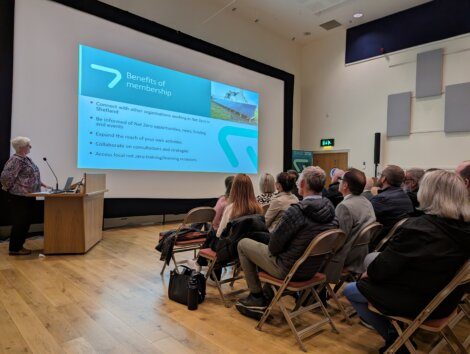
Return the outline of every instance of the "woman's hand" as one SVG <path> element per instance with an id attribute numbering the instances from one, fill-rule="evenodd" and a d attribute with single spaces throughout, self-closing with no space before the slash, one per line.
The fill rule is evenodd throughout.
<path id="1" fill-rule="evenodd" d="M 44 184 L 46 183 L 41 182 L 41 186 L 46 189 L 52 189 L 52 187 L 48 185 Z"/>

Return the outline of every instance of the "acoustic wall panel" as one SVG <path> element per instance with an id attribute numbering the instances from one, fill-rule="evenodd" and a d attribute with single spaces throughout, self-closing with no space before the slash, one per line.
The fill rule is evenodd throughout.
<path id="1" fill-rule="evenodd" d="M 388 96 L 387 121 L 387 137 L 406 136 L 410 134 L 411 106 L 411 92 L 405 92 L 403 93 L 393 94 Z"/>
<path id="2" fill-rule="evenodd" d="M 445 124 L 444 128 L 445 132 L 470 132 L 470 82 L 454 85 L 446 86 L 445 103 Z"/>
<path id="3" fill-rule="evenodd" d="M 443 48 L 417 54 L 416 86 L 416 98 L 420 98 L 441 95 L 442 91 L 443 61 Z"/>

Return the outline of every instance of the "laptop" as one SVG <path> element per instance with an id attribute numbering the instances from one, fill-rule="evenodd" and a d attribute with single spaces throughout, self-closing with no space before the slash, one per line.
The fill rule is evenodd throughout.
<path id="1" fill-rule="evenodd" d="M 68 177 L 66 181 L 65 185 L 63 189 L 63 191 L 67 192 L 68 191 L 71 189 L 71 186 L 73 182 L 73 177 Z"/>

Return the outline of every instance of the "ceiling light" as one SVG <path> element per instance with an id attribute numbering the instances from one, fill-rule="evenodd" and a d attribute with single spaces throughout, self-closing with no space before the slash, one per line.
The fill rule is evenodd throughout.
<path id="1" fill-rule="evenodd" d="M 353 16 L 355 18 L 359 18 L 363 17 L 363 13 L 357 12 L 359 13 L 354 13 Z"/>

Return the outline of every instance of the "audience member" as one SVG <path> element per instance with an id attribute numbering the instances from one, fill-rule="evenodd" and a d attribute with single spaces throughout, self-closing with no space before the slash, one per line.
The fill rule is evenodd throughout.
<path id="1" fill-rule="evenodd" d="M 413 168 L 406 170 L 405 175 L 403 186 L 404 191 L 406 192 L 412 202 L 414 210 L 411 216 L 418 216 L 422 214 L 422 211 L 419 210 L 419 203 L 417 199 L 417 195 L 419 188 L 419 184 L 422 177 L 424 176 L 425 172 L 423 169 L 416 168 Z"/>
<path id="2" fill-rule="evenodd" d="M 289 208 L 291 205 L 299 202 L 298 198 L 292 193 L 292 191 L 296 183 L 295 179 L 290 175 L 286 172 L 282 172 L 276 176 L 276 188 L 278 192 L 271 201 L 271 202 L 265 216 L 266 225 L 271 233 L 274 230 L 278 223 L 285 210 Z"/>
<path id="3" fill-rule="evenodd" d="M 344 175 L 344 171 L 338 168 L 334 168 L 331 172 L 331 178 L 332 176 L 331 183 L 327 191 L 323 195 L 331 201 L 335 208 L 343 199 L 343 195 L 339 192 L 339 188 L 340 178 Z"/>
<path id="4" fill-rule="evenodd" d="M 222 218 L 217 231 L 217 237 L 221 237 L 220 236 L 230 220 L 232 220 L 242 216 L 256 214 L 262 214 L 263 212 L 262 208 L 256 200 L 252 183 L 250 177 L 245 174 L 237 174 L 233 181 L 229 199 L 229 203 L 225 208 Z"/>
<path id="5" fill-rule="evenodd" d="M 370 201 L 373 207 L 377 221 L 381 223 L 384 226 L 381 232 L 374 240 L 371 245 L 371 248 L 374 248 L 390 230 L 396 222 L 406 217 L 413 212 L 413 206 L 411 200 L 401 188 L 405 175 L 404 171 L 398 166 L 392 165 L 388 165 L 383 171 L 379 180 L 379 184 L 381 188 L 378 195 L 374 196 Z"/>
<path id="6" fill-rule="evenodd" d="M 260 192 L 261 194 L 256 197 L 257 201 L 262 205 L 270 204 L 272 198 L 273 198 L 275 190 L 275 182 L 274 177 L 270 174 L 268 173 L 264 173 L 266 174 L 261 175 L 259 183 Z"/>
<path id="7" fill-rule="evenodd" d="M 459 164 L 456 169 L 456 173 L 463 179 L 465 184 L 467 188 L 468 195 L 470 198 L 470 160 L 466 160 Z"/>
<path id="8" fill-rule="evenodd" d="M 214 208 L 216 212 L 216 214 L 212 222 L 212 227 L 216 232 L 218 228 L 225 208 L 228 204 L 230 194 L 234 177 L 235 176 L 228 176 L 225 180 L 225 194 L 220 197 L 219 198 Z"/>
<path id="9" fill-rule="evenodd" d="M 298 180 L 299 176 L 298 172 L 295 170 L 288 170 L 287 172 L 290 176 L 294 178 L 295 182 Z M 294 188 L 292 192 L 298 199 L 299 201 L 302 200 L 303 197 L 300 195 L 298 189 L 297 184 L 295 183 Z"/>
<path id="10" fill-rule="evenodd" d="M 277 278 L 283 279 L 308 246 L 313 238 L 321 232 L 338 227 L 332 203 L 321 195 L 325 182 L 325 173 L 321 168 L 311 166 L 304 169 L 297 183 L 298 188 L 304 199 L 286 210 L 277 227 L 270 235 L 269 246 L 246 238 L 240 241 L 238 245 L 238 253 L 250 294 L 245 298 L 239 300 L 236 305 L 237 309 L 246 316 L 259 318 L 268 305 L 268 300 L 263 293 L 258 275 L 258 267 L 268 273 Z M 319 270 L 322 260 L 316 257 L 307 259 L 300 267 L 293 278 L 298 281 L 309 279 Z"/>
<path id="11" fill-rule="evenodd" d="M 442 170 L 424 174 L 418 193 L 418 200 L 425 215 L 407 220 L 389 246 L 372 261 L 360 281 L 348 284 L 344 293 L 356 310 L 360 317 L 374 327 L 385 340 L 385 346 L 381 349 L 383 353 L 395 340 L 398 334 L 387 318 L 368 310 L 369 302 L 381 312 L 388 315 L 400 316 L 412 319 L 416 317 L 423 309 L 450 281 L 468 259 L 470 252 L 470 206 L 465 194 L 465 186 L 457 175 L 447 171 Z M 463 289 L 457 289 L 430 315 L 430 319 L 444 318 L 454 311 L 463 293 Z"/>
<path id="12" fill-rule="evenodd" d="M 366 183 L 366 178 L 363 172 L 354 168 L 345 171 L 339 186 L 339 190 L 345 198 L 336 208 L 335 212 L 339 223 L 339 227 L 344 231 L 347 237 L 344 245 L 335 255 L 326 268 L 325 272 L 330 283 L 338 283 L 343 267 L 351 271 L 359 274 L 365 271 L 363 261 L 368 252 L 368 246 L 351 249 L 352 246 L 360 232 L 364 227 L 374 222 L 376 218 L 371 203 L 364 197 L 361 194 Z"/>
<path id="13" fill-rule="evenodd" d="M 366 180 L 366 182 L 363 193 L 361 195 L 364 197 L 368 200 L 370 200 L 373 196 L 371 191 L 374 186 L 374 181 L 373 177 L 368 177 Z"/>

